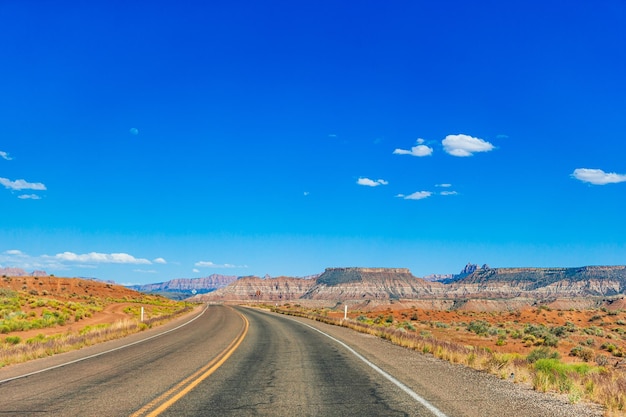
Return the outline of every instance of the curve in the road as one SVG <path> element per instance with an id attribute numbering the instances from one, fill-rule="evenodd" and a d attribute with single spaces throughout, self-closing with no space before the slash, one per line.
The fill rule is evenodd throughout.
<path id="1" fill-rule="evenodd" d="M 130 416 L 131 417 L 156 417 L 162 413 L 181 398 L 216 371 L 232 354 L 239 346 L 246 336 L 249 326 L 249 322 L 241 313 L 237 312 L 244 322 L 244 326 L 241 333 L 238 336 L 229 346 L 216 357 L 192 375 L 182 381 L 174 387 L 163 394 Z"/>
<path id="2" fill-rule="evenodd" d="M 313 330 L 320 333 L 334 341 L 343 347 L 359 359 L 365 363 L 386 379 L 391 382 L 414 399 L 438 417 L 448 417 L 444 413 L 404 384 L 374 364 L 343 342 L 314 327 L 304 323 L 298 322 L 302 325 L 308 327 Z"/>

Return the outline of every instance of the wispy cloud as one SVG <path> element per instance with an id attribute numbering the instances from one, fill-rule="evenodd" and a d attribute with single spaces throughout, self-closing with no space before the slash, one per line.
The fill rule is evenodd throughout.
<path id="1" fill-rule="evenodd" d="M 0 184 L 6 187 L 7 189 L 18 190 L 30 189 L 35 190 L 46 190 L 46 186 L 42 183 L 29 183 L 23 179 L 19 179 L 14 181 L 8 180 L 10 179 L 0 177 Z"/>
<path id="2" fill-rule="evenodd" d="M 382 185 L 386 185 L 389 183 L 388 182 L 382 179 L 374 180 L 367 178 L 362 177 L 357 180 L 357 184 L 359 185 L 372 187 L 376 187 Z"/>
<path id="3" fill-rule="evenodd" d="M 138 269 L 134 269 L 133 272 L 142 273 L 153 274 L 158 272 L 155 270 L 150 270 Z"/>
<path id="4" fill-rule="evenodd" d="M 419 191 L 408 195 L 400 194 L 396 195 L 396 197 L 401 198 L 407 200 L 420 200 L 425 199 L 431 196 L 433 192 L 427 191 Z"/>
<path id="5" fill-rule="evenodd" d="M 423 144 L 425 143 L 424 139 L 420 138 L 417 141 L 417 145 L 413 147 L 409 150 L 399 149 L 394 149 L 393 154 L 404 155 L 411 155 L 417 157 L 431 156 L 433 152 L 433 148 Z"/>
<path id="6" fill-rule="evenodd" d="M 78 254 L 71 252 L 65 252 L 54 255 L 43 255 L 33 256 L 16 249 L 12 249 L 0 253 L 0 262 L 5 266 L 19 267 L 26 270 L 43 269 L 47 271 L 66 271 L 76 268 L 87 268 L 94 269 L 103 264 L 149 265 L 152 264 L 149 260 L 135 257 L 125 253 L 101 253 L 93 252 L 85 254 Z M 137 269 L 136 272 L 152 273 L 152 270 L 143 270 Z M 155 259 L 154 263 L 159 263 Z"/>
<path id="7" fill-rule="evenodd" d="M 3 151 L 0 151 L 0 158 L 7 160 L 12 160 L 12 156 L 11 158 L 8 153 Z"/>
<path id="8" fill-rule="evenodd" d="M 125 264 L 152 264 L 149 260 L 141 258 L 135 258 L 134 256 L 124 253 L 109 253 L 111 254 L 93 252 L 85 254 L 78 254 L 71 252 L 64 252 L 54 256 L 54 258 L 60 261 L 88 263 L 102 263 Z"/>
<path id="9" fill-rule="evenodd" d="M 439 193 L 441 194 L 439 195 L 445 196 L 458 195 L 458 192 L 454 191 L 443 191 Z"/>
<path id="10" fill-rule="evenodd" d="M 164 258 L 160 257 L 153 260 L 153 262 L 157 264 L 167 264 L 167 262 Z"/>
<path id="11" fill-rule="evenodd" d="M 435 186 L 437 187 L 448 188 L 452 186 L 452 184 L 447 183 L 444 183 L 440 184 L 436 184 Z"/>
<path id="12" fill-rule="evenodd" d="M 195 268 L 192 270 L 192 272 L 197 273 L 201 272 L 200 271 L 199 269 Z"/>
<path id="13" fill-rule="evenodd" d="M 605 185 L 611 183 L 617 183 L 626 182 L 626 174 L 607 173 L 600 169 L 577 168 L 571 175 L 572 177 L 581 181 L 589 183 L 596 185 Z"/>
<path id="14" fill-rule="evenodd" d="M 20 199 L 25 199 L 40 200 L 41 198 L 40 196 L 33 194 L 24 194 L 17 197 Z"/>
<path id="15" fill-rule="evenodd" d="M 456 135 L 448 135 L 442 142 L 445 152 L 453 156 L 462 157 L 467 157 L 479 152 L 487 152 L 493 150 L 494 146 L 490 143 L 482 139 L 463 134 Z"/>
<path id="16" fill-rule="evenodd" d="M 216 264 L 210 261 L 199 261 L 194 264 L 195 267 L 202 268 L 247 268 L 246 264 L 241 266 L 225 263 L 226 264 Z"/>

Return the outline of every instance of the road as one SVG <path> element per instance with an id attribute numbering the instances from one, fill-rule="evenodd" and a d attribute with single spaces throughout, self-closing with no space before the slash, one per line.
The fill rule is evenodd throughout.
<path id="1" fill-rule="evenodd" d="M 348 329 L 277 315 L 254 309 L 213 306 L 191 323 L 158 337 L 65 366 L 22 378 L 1 382 L 6 379 L 51 364 L 44 361 L 0 370 L 0 415 L 79 416 L 396 416 L 481 417 L 509 415 L 542 416 L 599 416 L 598 411 L 586 406 L 572 405 L 488 375 L 439 361 L 370 336 L 358 334 Z M 116 345 L 99 346 L 99 351 L 109 350 L 123 344 L 118 341 Z M 62 360 L 74 360 L 77 353 L 73 353 Z M 86 350 L 81 356 L 95 353 Z"/>

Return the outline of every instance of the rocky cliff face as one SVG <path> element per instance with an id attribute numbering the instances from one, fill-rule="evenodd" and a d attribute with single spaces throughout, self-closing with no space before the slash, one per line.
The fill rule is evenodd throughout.
<path id="1" fill-rule="evenodd" d="M 197 295 L 190 300 L 196 301 L 282 301 L 295 300 L 301 297 L 315 284 L 315 280 L 298 278 L 282 277 L 264 279 L 257 277 L 243 277 L 238 279 L 226 287 L 222 288 L 210 293 L 201 295 Z"/>
<path id="2" fill-rule="evenodd" d="M 214 274 L 207 277 L 199 278 L 180 278 L 171 280 L 166 282 L 151 284 L 129 286 L 129 288 L 142 292 L 152 293 L 153 292 L 190 292 L 194 290 L 203 293 L 213 291 L 226 286 L 237 280 L 237 276 L 230 276 Z"/>
<path id="3" fill-rule="evenodd" d="M 626 266 L 591 266 L 578 268 L 491 268 L 479 269 L 462 279 L 449 284 L 449 295 L 457 297 L 510 298 L 525 295 L 536 297 L 574 297 L 597 296 L 612 296 L 624 293 L 626 289 Z"/>
<path id="4" fill-rule="evenodd" d="M 372 299 L 383 300 L 409 298 L 417 298 L 421 296 L 431 296 L 441 291 L 443 284 L 432 282 L 428 282 L 413 276 L 408 269 L 402 268 L 328 268 L 316 281 L 314 286 L 302 296 L 303 299 L 320 300 L 324 299 L 347 300 L 355 300 Z"/>
<path id="5" fill-rule="evenodd" d="M 282 277 L 269 279 L 253 277 L 240 278 L 229 285 L 212 293 L 194 297 L 199 300 L 226 301 L 254 301 L 323 300 L 334 302 L 374 300 L 382 302 L 397 300 L 412 300 L 431 303 L 439 300 L 456 308 L 463 308 L 471 300 L 504 300 L 505 308 L 535 302 L 551 302 L 557 299 L 580 299 L 598 297 L 612 297 L 626 293 L 626 266 L 567 268 L 490 268 L 485 265 L 479 268 L 466 268 L 473 271 L 466 276 L 447 284 L 427 281 L 413 276 L 407 268 L 329 268 L 315 280 Z"/>

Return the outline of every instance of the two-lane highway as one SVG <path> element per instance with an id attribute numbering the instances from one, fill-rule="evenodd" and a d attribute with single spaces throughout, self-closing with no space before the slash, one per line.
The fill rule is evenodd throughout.
<path id="1" fill-rule="evenodd" d="M 245 340 L 234 354 L 215 374 L 166 411 L 165 416 L 197 416 L 201 415 L 232 416 L 402 416 L 410 415 L 433 416 L 410 397 L 334 341 L 316 331 L 288 318 L 248 309 L 243 311 L 250 323 L 250 329 Z"/>
<path id="2" fill-rule="evenodd" d="M 0 370 L 0 416 L 134 416 L 380 416 L 493 417 L 505 415 L 524 415 L 530 417 L 601 416 L 599 409 L 586 405 L 573 405 L 482 373 L 439 361 L 368 335 L 359 334 L 348 329 L 247 308 L 212 306 L 191 322 L 159 336 L 121 348 L 122 341 L 115 341 L 115 351 L 106 343 L 98 348 L 110 352 L 21 378 L 6 380 L 22 370 L 32 371 L 35 366 L 45 367 L 47 362 L 74 359 L 77 353 Z M 92 349 L 87 349 L 82 356 L 92 355 Z"/>

